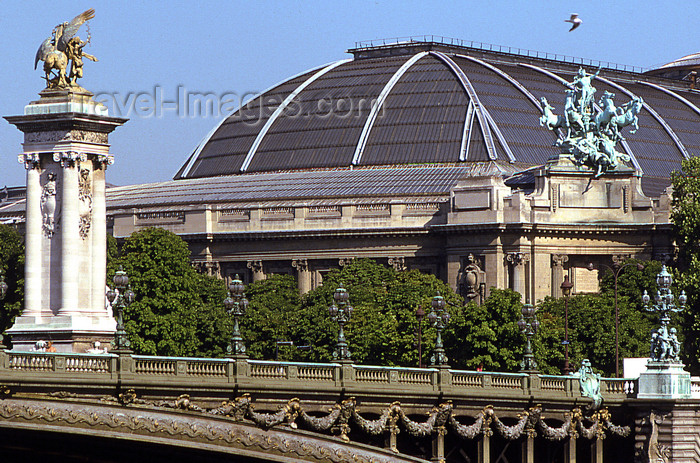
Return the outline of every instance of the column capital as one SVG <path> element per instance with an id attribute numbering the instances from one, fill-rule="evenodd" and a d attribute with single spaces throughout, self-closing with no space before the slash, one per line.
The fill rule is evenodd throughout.
<path id="1" fill-rule="evenodd" d="M 569 260 L 569 256 L 565 254 L 552 254 L 551 256 L 552 262 L 552 266 L 555 267 L 563 267 L 563 264 L 567 263 Z"/>
<path id="2" fill-rule="evenodd" d="M 297 269 L 297 271 L 302 272 L 308 271 L 308 263 L 307 259 L 293 259 L 291 264 L 293 268 Z"/>
<path id="3" fill-rule="evenodd" d="M 18 155 L 18 163 L 24 163 L 25 169 L 29 170 L 34 169 L 40 169 L 40 153 L 23 153 Z"/>
<path id="4" fill-rule="evenodd" d="M 389 257 L 388 260 L 388 264 L 392 266 L 396 271 L 402 271 L 406 270 L 405 259 L 405 257 L 401 256 L 397 256 L 395 257 Z"/>
<path id="5" fill-rule="evenodd" d="M 506 261 L 514 266 L 527 264 L 530 260 L 530 255 L 525 253 L 519 252 L 512 252 L 506 254 Z"/>
<path id="6" fill-rule="evenodd" d="M 255 273 L 262 272 L 263 270 L 263 264 L 261 260 L 248 260 L 247 263 L 247 268 L 249 268 Z"/>
<path id="7" fill-rule="evenodd" d="M 70 151 L 61 151 L 57 152 L 53 152 L 53 160 L 56 162 L 60 162 L 61 166 L 65 168 L 75 167 L 78 162 L 83 162 L 87 160 L 87 154 L 82 152 Z"/>
<path id="8" fill-rule="evenodd" d="M 95 154 L 96 167 L 97 169 L 106 170 L 107 166 L 114 164 L 114 156 L 110 155 L 101 154 L 97 154 L 96 156 Z"/>

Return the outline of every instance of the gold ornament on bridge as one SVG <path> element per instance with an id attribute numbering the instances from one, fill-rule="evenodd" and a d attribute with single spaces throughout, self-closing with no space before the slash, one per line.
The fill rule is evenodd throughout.
<path id="1" fill-rule="evenodd" d="M 70 21 L 61 23 L 54 28 L 50 36 L 40 45 L 35 58 L 35 70 L 39 61 L 44 61 L 43 71 L 47 89 L 59 89 L 80 88 L 76 80 L 83 77 L 83 59 L 98 61 L 96 57 L 83 51 L 84 47 L 90 43 L 89 25 L 87 25 L 88 34 L 87 40 L 83 41 L 76 35 L 82 25 L 94 17 L 95 13 L 94 9 L 89 9 L 74 18 Z"/>

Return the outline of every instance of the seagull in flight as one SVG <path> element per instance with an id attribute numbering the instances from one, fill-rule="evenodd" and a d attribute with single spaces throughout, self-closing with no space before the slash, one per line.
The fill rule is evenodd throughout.
<path id="1" fill-rule="evenodd" d="M 565 20 L 565 22 L 569 22 L 573 24 L 569 32 L 573 31 L 575 29 L 581 25 L 582 21 L 579 17 L 577 13 L 572 13 L 570 19 Z"/>

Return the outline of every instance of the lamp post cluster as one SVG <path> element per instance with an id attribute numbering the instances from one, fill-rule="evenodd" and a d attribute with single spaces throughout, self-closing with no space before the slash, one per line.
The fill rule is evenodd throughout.
<path id="1" fill-rule="evenodd" d="M 565 351 L 564 365 L 563 370 L 565 375 L 568 375 L 572 370 L 569 363 L 569 350 L 568 327 L 568 301 L 573 285 L 569 279 L 569 275 L 565 275 L 564 280 L 561 285 L 562 293 L 564 297 L 565 309 L 565 337 L 562 343 L 564 345 Z"/>
<path id="2" fill-rule="evenodd" d="M 631 262 L 626 264 L 622 264 L 618 261 L 615 260 L 612 267 L 605 264 L 598 264 L 609 269 L 613 273 L 614 279 L 614 286 L 615 330 L 615 365 L 616 377 L 620 378 L 619 359 L 619 318 L 618 295 L 618 278 L 621 272 L 624 268 L 632 265 L 636 265 L 638 270 L 641 271 L 645 268 L 641 263 L 637 263 Z M 587 265 L 588 270 L 593 270 L 596 268 L 592 262 Z"/>
<path id="3" fill-rule="evenodd" d="M 539 330 L 540 323 L 537 319 L 535 306 L 534 308 L 532 304 L 524 304 L 521 310 L 521 317 L 518 322 L 518 326 L 523 334 L 526 336 L 526 346 L 523 360 L 521 362 L 521 372 L 537 372 L 537 364 L 534 358 L 532 347 L 532 338 Z"/>
<path id="4" fill-rule="evenodd" d="M 446 303 L 445 299 L 439 293 L 431 300 L 431 311 L 428 315 L 428 319 L 433 325 L 437 331 L 436 343 L 430 360 L 431 362 L 431 366 L 444 367 L 448 367 L 448 359 L 443 344 L 441 333 L 449 321 L 450 317 L 449 313 L 445 309 Z"/>
<path id="5" fill-rule="evenodd" d="M 340 362 L 347 363 L 352 362 L 351 354 L 344 333 L 344 325 L 351 319 L 353 308 L 349 303 L 349 294 L 342 284 L 335 290 L 333 297 L 334 302 L 329 308 L 329 313 L 332 320 L 337 322 L 339 326 L 339 330 L 335 349 L 333 353 L 333 358 Z"/>
<path id="6" fill-rule="evenodd" d="M 246 347 L 240 332 L 239 323 L 239 319 L 247 312 L 248 302 L 244 295 L 245 287 L 238 275 L 229 284 L 227 297 L 223 301 L 224 306 L 228 313 L 233 316 L 234 322 L 233 330 L 230 342 L 227 348 L 228 355 L 238 358 L 246 356 Z"/>
<path id="7" fill-rule="evenodd" d="M 672 276 L 664 265 L 656 280 L 658 288 L 657 294 L 654 297 L 655 304 L 649 305 L 651 298 L 645 289 L 642 299 L 644 306 L 647 311 L 659 313 L 660 325 L 659 329 L 652 334 L 651 345 L 651 359 L 655 361 L 660 361 L 679 362 L 680 344 L 677 338 L 675 328 L 669 328 L 670 321 L 669 312 L 681 312 L 686 305 L 687 297 L 683 290 L 678 298 L 678 306 L 674 302 L 674 296 L 670 288 L 673 281 Z"/>
<path id="8" fill-rule="evenodd" d="M 111 350 L 114 352 L 128 352 L 130 345 L 123 323 L 123 312 L 135 299 L 135 295 L 130 286 L 128 276 L 121 266 L 113 278 L 114 288 L 110 288 L 106 295 L 112 308 L 114 316 L 117 320 L 117 324 L 115 338 L 113 342 L 114 349 Z"/>

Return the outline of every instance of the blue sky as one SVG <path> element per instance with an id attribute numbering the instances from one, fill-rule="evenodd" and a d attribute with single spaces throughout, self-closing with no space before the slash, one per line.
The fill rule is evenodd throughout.
<path id="1" fill-rule="evenodd" d="M 119 185 L 169 180 L 199 142 L 223 116 L 199 115 L 185 117 L 175 110 L 150 111 L 148 101 L 173 100 L 184 91 L 240 96 L 260 92 L 292 75 L 348 56 L 344 51 L 363 40 L 431 34 L 639 66 L 652 67 L 700 50 L 700 42 L 697 32 L 700 10 L 695 2 L 623 1 L 424 1 L 198 1 L 136 1 L 58 0 L 50 2 L 3 0 L 0 15 L 0 40 L 4 65 L 0 77 L 0 114 L 21 115 L 25 104 L 35 99 L 43 86 L 40 70 L 33 70 L 34 57 L 39 44 L 50 34 L 53 27 L 91 7 L 96 9 L 96 17 L 90 23 L 91 43 L 86 51 L 100 58 L 98 63 L 86 62 L 81 85 L 100 95 L 116 95 L 123 111 L 133 107 L 125 116 L 132 119 L 109 137 L 116 162 L 108 171 L 108 181 Z M 0 187 L 24 184 L 24 169 L 16 160 L 21 150 L 21 133 L 2 119 L 0 123 Z M 579 13 L 584 25 L 569 34 L 565 20 L 573 12 Z M 142 111 L 136 111 L 138 93 L 147 99 Z M 87 32 L 83 29 L 79 35 L 84 39 Z"/>

